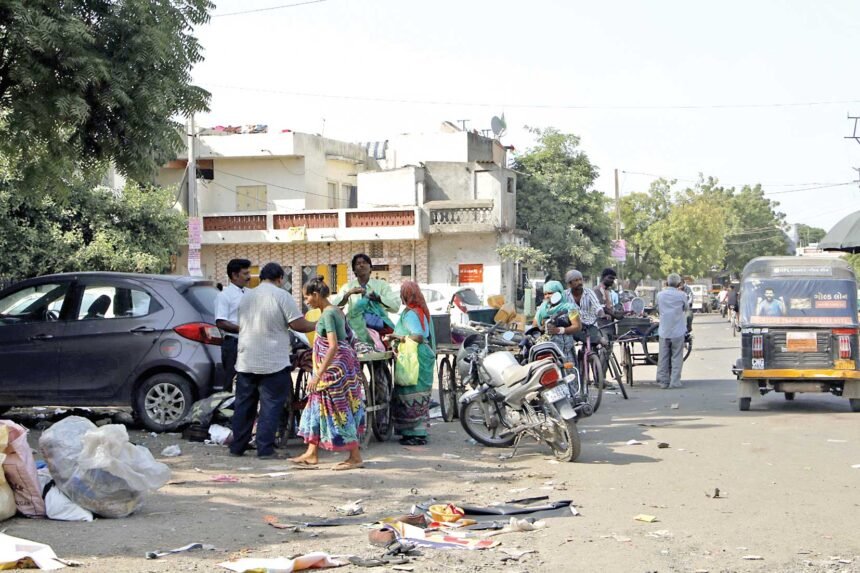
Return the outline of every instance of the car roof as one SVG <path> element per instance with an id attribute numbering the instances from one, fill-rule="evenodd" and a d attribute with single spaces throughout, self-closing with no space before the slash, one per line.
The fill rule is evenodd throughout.
<path id="1" fill-rule="evenodd" d="M 71 280 L 90 277 L 158 281 L 169 283 L 173 283 L 175 287 L 186 287 L 196 284 L 213 284 L 213 282 L 202 277 L 195 277 L 180 275 L 166 275 L 135 273 L 112 272 L 104 271 L 83 271 L 77 272 L 58 273 L 33 277 L 14 283 L 6 288 L 14 288 L 23 284 L 27 284 L 49 280 Z"/>

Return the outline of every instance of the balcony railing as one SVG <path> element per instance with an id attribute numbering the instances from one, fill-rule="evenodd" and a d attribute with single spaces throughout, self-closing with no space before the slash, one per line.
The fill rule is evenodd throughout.
<path id="1" fill-rule="evenodd" d="M 452 208 L 432 209 L 430 212 L 430 221 L 431 225 L 459 225 L 482 224 L 493 224 L 494 220 L 493 215 L 493 207 L 484 207 Z"/>
<path id="2" fill-rule="evenodd" d="M 242 230 L 266 230 L 267 226 L 266 215 L 230 215 L 228 216 L 207 216 L 203 217 L 203 231 L 209 231 Z"/>
<path id="3" fill-rule="evenodd" d="M 415 212 L 411 210 L 403 211 L 383 211 L 361 212 L 350 212 L 346 213 L 346 227 L 396 227 L 411 226 L 415 224 Z"/>
<path id="4" fill-rule="evenodd" d="M 305 227 L 310 229 L 333 228 L 338 228 L 338 212 L 327 213 L 278 214 L 273 215 L 273 223 L 274 229 L 288 229 L 292 227 Z"/>

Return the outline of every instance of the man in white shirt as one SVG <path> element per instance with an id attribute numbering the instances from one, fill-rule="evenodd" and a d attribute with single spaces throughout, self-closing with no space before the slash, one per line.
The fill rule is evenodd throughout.
<path id="1" fill-rule="evenodd" d="M 238 312 L 239 336 L 235 401 L 232 420 L 233 440 L 230 446 L 230 455 L 242 456 L 250 443 L 259 403 L 256 439 L 257 457 L 261 459 L 287 458 L 287 454 L 276 454 L 274 448 L 275 436 L 286 399 L 290 399 L 292 387 L 290 356 L 290 329 L 300 332 L 312 332 L 317 324 L 307 321 L 301 313 L 291 295 L 283 289 L 285 273 L 279 264 L 272 262 L 265 265 L 260 272 L 261 284 L 243 295 Z"/>
<path id="2" fill-rule="evenodd" d="M 239 332 L 238 315 L 239 304 L 251 277 L 250 273 L 251 261 L 244 259 L 231 259 L 227 265 L 227 275 L 230 282 L 218 295 L 216 299 L 215 323 L 224 334 L 221 350 L 221 356 L 223 368 L 227 376 L 227 383 L 223 390 L 232 391 L 236 374 L 236 364 L 238 348 L 238 336 Z"/>

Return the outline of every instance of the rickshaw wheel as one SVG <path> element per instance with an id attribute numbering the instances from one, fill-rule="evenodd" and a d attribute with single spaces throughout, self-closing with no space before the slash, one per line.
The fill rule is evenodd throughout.
<path id="1" fill-rule="evenodd" d="M 751 398 L 749 397 L 742 397 L 744 398 L 739 398 L 738 402 L 739 410 L 742 411 L 748 411 L 750 408 L 751 402 Z"/>
<path id="2" fill-rule="evenodd" d="M 851 398 L 849 401 L 850 407 L 852 412 L 860 412 L 860 399 Z"/>
<path id="3" fill-rule="evenodd" d="M 793 401 L 795 398 L 795 393 L 793 392 L 784 392 L 784 396 L 786 400 L 791 401 Z"/>

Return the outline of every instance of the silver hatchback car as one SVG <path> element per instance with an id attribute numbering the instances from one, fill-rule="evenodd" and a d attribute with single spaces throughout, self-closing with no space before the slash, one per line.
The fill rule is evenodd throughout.
<path id="1" fill-rule="evenodd" d="M 69 406 L 131 406 L 136 417 L 150 430 L 165 431 L 176 429 L 194 401 L 224 388 L 226 380 L 220 360 L 221 333 L 214 323 L 215 298 L 219 292 L 211 282 L 190 277 L 98 272 L 83 272 L 44 276 L 19 282 L 0 292 L 0 408 L 58 405 Z"/>

